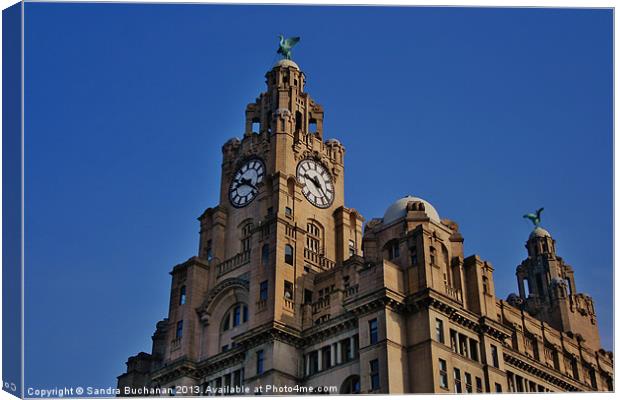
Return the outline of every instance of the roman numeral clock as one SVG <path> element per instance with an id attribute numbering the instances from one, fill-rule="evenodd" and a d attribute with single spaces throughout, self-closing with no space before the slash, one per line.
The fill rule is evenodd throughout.
<path id="1" fill-rule="evenodd" d="M 307 159 L 302 161 L 298 164 L 297 171 L 297 178 L 299 183 L 303 185 L 302 192 L 309 202 L 315 206 L 321 208 L 328 208 L 333 202 L 335 192 L 332 177 L 325 167 L 320 163 L 311 159 Z"/>
<path id="2" fill-rule="evenodd" d="M 244 162 L 242 166 L 237 170 L 229 187 L 229 200 L 233 206 L 239 208 L 244 207 L 251 203 L 258 193 L 257 185 L 262 182 L 265 172 L 265 166 L 262 160 L 257 158 L 253 158 Z"/>

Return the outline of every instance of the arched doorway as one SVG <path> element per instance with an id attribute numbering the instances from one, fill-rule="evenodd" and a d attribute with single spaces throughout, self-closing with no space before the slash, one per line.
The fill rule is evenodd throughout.
<path id="1" fill-rule="evenodd" d="M 359 394 L 361 389 L 360 382 L 360 377 L 357 375 L 351 375 L 346 379 L 341 386 L 340 390 L 340 394 Z"/>

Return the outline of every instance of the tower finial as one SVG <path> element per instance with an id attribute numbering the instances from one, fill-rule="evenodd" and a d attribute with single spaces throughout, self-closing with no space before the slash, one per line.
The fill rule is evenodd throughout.
<path id="1" fill-rule="evenodd" d="M 524 215 L 523 218 L 529 219 L 533 223 L 535 227 L 539 227 L 540 226 L 541 218 L 541 213 L 544 209 L 545 208 L 540 208 L 534 213 L 529 213 Z"/>
<path id="2" fill-rule="evenodd" d="M 284 35 L 279 35 L 279 47 L 277 53 L 282 55 L 286 59 L 291 60 L 291 51 L 294 46 L 300 41 L 300 37 L 292 37 L 284 39 Z"/>

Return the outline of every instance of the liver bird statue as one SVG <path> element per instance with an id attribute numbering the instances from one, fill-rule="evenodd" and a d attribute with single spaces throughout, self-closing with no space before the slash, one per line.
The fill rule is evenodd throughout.
<path id="1" fill-rule="evenodd" d="M 282 55 L 286 59 L 291 59 L 291 51 L 294 46 L 300 41 L 300 37 L 296 37 L 284 38 L 283 35 L 279 35 L 279 47 L 277 53 Z"/>
<path id="2" fill-rule="evenodd" d="M 544 209 L 545 208 L 540 208 L 534 213 L 529 213 L 524 215 L 523 218 L 529 219 L 537 228 L 540 224 L 541 218 L 541 213 Z"/>

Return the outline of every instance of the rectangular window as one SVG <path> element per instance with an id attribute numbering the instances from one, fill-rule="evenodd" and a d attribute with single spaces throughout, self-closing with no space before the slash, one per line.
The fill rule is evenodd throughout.
<path id="1" fill-rule="evenodd" d="M 263 350 L 258 350 L 256 353 L 256 374 L 259 375 L 263 373 L 264 371 L 264 354 Z"/>
<path id="2" fill-rule="evenodd" d="M 241 369 L 234 371 L 233 380 L 233 385 L 236 387 L 240 387 L 242 383 L 241 382 Z"/>
<path id="3" fill-rule="evenodd" d="M 502 393 L 502 388 L 501 384 L 497 383 L 495 383 L 495 392 L 498 393 Z"/>
<path id="4" fill-rule="evenodd" d="M 371 391 L 375 391 L 379 389 L 380 388 L 379 369 L 379 364 L 377 359 L 375 359 L 370 361 L 370 371 L 371 387 Z"/>
<path id="5" fill-rule="evenodd" d="M 234 327 L 238 326 L 241 322 L 241 307 L 242 306 L 238 305 L 234 307 L 233 316 L 233 327 Z"/>
<path id="6" fill-rule="evenodd" d="M 207 261 L 211 261 L 213 257 L 212 252 L 212 240 L 208 240 L 206 245 L 205 254 L 206 252 L 205 256 L 207 260 Z"/>
<path id="7" fill-rule="evenodd" d="M 481 393 L 483 392 L 482 385 L 482 379 L 479 377 L 475 377 L 476 385 L 476 391 L 477 393 Z"/>
<path id="8" fill-rule="evenodd" d="M 349 256 L 351 256 L 355 255 L 356 251 L 355 246 L 355 242 L 353 240 L 349 240 Z"/>
<path id="9" fill-rule="evenodd" d="M 182 320 L 177 322 L 176 331 L 176 338 L 178 339 L 182 338 L 183 332 L 183 322 Z"/>
<path id="10" fill-rule="evenodd" d="M 465 372 L 464 377 L 465 375 L 465 382 L 466 392 L 469 393 L 473 393 L 472 382 L 472 378 L 470 373 Z"/>
<path id="11" fill-rule="evenodd" d="M 579 371 L 577 360 L 575 357 L 572 357 L 571 360 L 571 367 L 572 371 L 573 379 L 578 380 L 579 380 Z"/>
<path id="12" fill-rule="evenodd" d="M 418 265 L 418 261 L 417 252 L 416 246 L 412 246 L 410 250 L 411 254 L 411 264 L 412 266 L 416 266 Z"/>
<path id="13" fill-rule="evenodd" d="M 264 281 L 260 283 L 260 295 L 259 299 L 262 300 L 267 300 L 268 294 L 268 281 Z"/>
<path id="14" fill-rule="evenodd" d="M 516 388 L 517 392 L 524 392 L 524 390 L 523 377 L 516 375 Z"/>
<path id="15" fill-rule="evenodd" d="M 179 304 L 180 305 L 184 305 L 186 302 L 186 286 L 182 286 L 180 289 Z"/>
<path id="16" fill-rule="evenodd" d="M 395 242 L 391 244 L 389 248 L 389 259 L 391 260 L 399 257 L 400 256 L 399 247 L 399 243 L 397 242 Z"/>
<path id="17" fill-rule="evenodd" d="M 318 360 L 318 351 L 314 351 L 309 354 L 309 373 L 307 374 L 311 375 L 317 372 L 319 367 Z"/>
<path id="18" fill-rule="evenodd" d="M 304 304 L 312 304 L 312 297 L 313 293 L 311 290 L 307 289 L 305 289 L 304 292 Z"/>
<path id="19" fill-rule="evenodd" d="M 248 309 L 247 305 L 243 305 L 243 321 L 244 323 L 247 322 L 248 318 Z"/>
<path id="20" fill-rule="evenodd" d="M 460 370 L 461 369 L 456 368 L 455 367 L 453 371 L 454 379 L 454 389 L 455 393 L 462 393 L 461 375 Z"/>
<path id="21" fill-rule="evenodd" d="M 492 363 L 493 367 L 498 368 L 499 368 L 499 359 L 498 350 L 497 346 L 493 345 L 491 345 L 491 353 Z"/>
<path id="22" fill-rule="evenodd" d="M 290 217 L 292 216 L 292 208 L 288 207 L 286 207 L 285 210 L 285 216 Z"/>
<path id="23" fill-rule="evenodd" d="M 458 352 L 457 343 L 457 334 L 455 330 L 450 329 L 450 344 L 452 351 L 456 353 Z"/>
<path id="24" fill-rule="evenodd" d="M 439 379 L 440 387 L 444 389 L 448 389 L 448 383 L 447 366 L 446 361 L 442 359 L 439 359 Z"/>
<path id="25" fill-rule="evenodd" d="M 232 378 L 231 374 L 226 374 L 224 377 L 224 387 L 229 389 L 226 389 L 227 390 L 231 390 L 228 388 L 230 388 L 232 382 Z"/>
<path id="26" fill-rule="evenodd" d="M 378 332 L 377 319 L 373 319 L 369 321 L 369 328 L 370 344 L 376 344 L 378 341 Z"/>
<path id="27" fill-rule="evenodd" d="M 285 244 L 285 263 L 289 264 L 290 265 L 294 265 L 294 250 L 292 246 L 287 244 L 286 246 Z"/>
<path id="28" fill-rule="evenodd" d="M 341 346 L 341 360 L 344 362 L 350 361 L 352 359 L 351 348 L 351 340 L 348 338 L 341 341 L 340 340 Z"/>
<path id="29" fill-rule="evenodd" d="M 443 322 L 442 320 L 437 318 L 435 322 L 435 340 L 443 344 L 444 342 L 444 335 Z"/>
<path id="30" fill-rule="evenodd" d="M 465 357 L 468 357 L 468 339 L 465 335 L 461 334 L 459 334 L 459 354 Z"/>
<path id="31" fill-rule="evenodd" d="M 284 281 L 284 297 L 287 299 L 293 299 L 293 285 L 292 283 L 288 281 Z"/>
<path id="32" fill-rule="evenodd" d="M 321 349 L 322 354 L 322 361 L 321 370 L 325 370 L 331 367 L 331 346 L 326 346 Z"/>
<path id="33" fill-rule="evenodd" d="M 507 374 L 508 390 L 510 392 L 516 392 L 516 389 L 514 385 L 514 375 L 512 372 L 508 371 L 507 370 Z"/>
<path id="34" fill-rule="evenodd" d="M 267 266 L 269 262 L 269 246 L 268 244 L 264 244 L 261 251 L 261 262 L 262 266 Z"/>
<path id="35" fill-rule="evenodd" d="M 228 344 L 221 347 L 221 351 L 224 352 L 228 350 L 229 350 L 229 345 Z"/>
<path id="36" fill-rule="evenodd" d="M 598 387 L 596 378 L 596 374 L 594 368 L 589 368 L 589 375 L 591 387 L 596 390 Z"/>
<path id="37" fill-rule="evenodd" d="M 476 340 L 470 338 L 469 340 L 470 354 L 471 359 L 475 361 L 479 361 L 479 357 L 478 348 L 479 348 L 478 343 Z"/>

